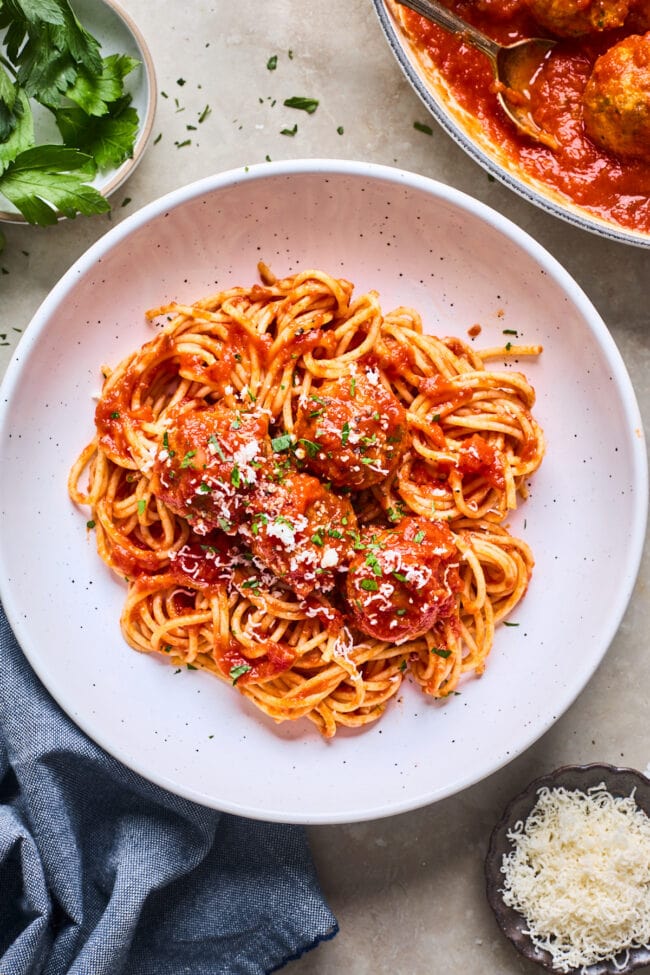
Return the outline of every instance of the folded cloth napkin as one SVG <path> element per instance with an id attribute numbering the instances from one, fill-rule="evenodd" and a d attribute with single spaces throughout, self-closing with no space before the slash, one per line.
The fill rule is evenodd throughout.
<path id="1" fill-rule="evenodd" d="M 275 970 L 337 932 L 337 924 L 321 893 L 302 827 L 249 821 L 196 805 L 152 785 L 103 752 L 66 718 L 38 681 L 19 648 L 0 605 L 0 975 L 122 975 L 258 975 Z"/>

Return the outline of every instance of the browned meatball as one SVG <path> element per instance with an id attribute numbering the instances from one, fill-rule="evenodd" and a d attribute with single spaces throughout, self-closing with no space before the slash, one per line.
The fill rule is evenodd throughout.
<path id="1" fill-rule="evenodd" d="M 250 493 L 257 480 L 257 470 L 270 451 L 268 436 L 268 417 L 258 413 L 238 413 L 218 405 L 211 409 L 189 410 L 180 408 L 172 415 L 154 462 L 151 483 L 152 492 L 172 510 L 187 519 L 197 533 L 204 534 L 211 529 L 218 528 L 228 533 L 234 533 L 245 516 Z"/>
<path id="2" fill-rule="evenodd" d="M 348 377 L 325 382 L 311 393 L 300 407 L 294 434 L 303 450 L 305 463 L 311 471 L 332 484 L 360 490 L 382 482 L 395 471 L 410 442 L 404 408 L 394 395 L 383 384 L 376 369 L 361 366 Z"/>
<path id="3" fill-rule="evenodd" d="M 440 619 L 448 617 L 455 610 L 459 576 L 457 572 L 458 553 L 451 531 L 446 523 L 419 517 L 407 517 L 402 520 L 396 529 L 385 529 L 374 533 L 367 528 L 362 535 L 358 553 L 349 566 L 346 588 L 346 594 L 354 624 L 366 634 L 395 643 L 403 642 L 427 631 Z"/>
<path id="4" fill-rule="evenodd" d="M 583 114 L 585 127 L 588 134 L 599 146 L 613 153 L 627 157 L 650 158 L 650 31 L 642 36 L 634 35 L 621 40 L 597 59 L 586 87 L 583 99 Z"/>
<path id="5" fill-rule="evenodd" d="M 611 29 L 622 25 L 628 13 L 629 0 L 527 0 L 529 9 L 536 20 L 551 33 L 565 37 L 577 36 Z"/>
<path id="6" fill-rule="evenodd" d="M 313 476 L 302 473 L 289 472 L 280 479 L 272 475 L 266 477 L 263 472 L 251 497 L 247 525 L 242 527 L 242 535 L 246 536 L 253 554 L 301 598 L 317 589 L 327 591 L 333 587 L 337 573 L 347 562 L 351 549 L 351 540 L 356 530 L 356 518 L 350 502 L 328 490 Z"/>

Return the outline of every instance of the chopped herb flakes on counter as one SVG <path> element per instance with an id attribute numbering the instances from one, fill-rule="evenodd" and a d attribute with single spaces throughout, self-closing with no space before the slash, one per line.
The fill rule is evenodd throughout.
<path id="1" fill-rule="evenodd" d="M 284 106 L 304 111 L 312 115 L 318 107 L 319 101 L 312 98 L 298 96 L 294 96 L 283 101 Z"/>
<path id="2" fill-rule="evenodd" d="M 124 86 L 124 79 L 140 62 L 122 53 L 101 55 L 100 44 L 78 21 L 67 0 L 10 0 L 0 0 L 0 29 L 4 34 L 0 56 L 0 194 L 10 201 L 30 223 L 45 225 L 55 224 L 59 213 L 71 217 L 106 212 L 111 206 L 90 183 L 98 171 L 115 168 L 132 156 L 139 123 L 138 115 Z M 63 144 L 39 144 L 34 130 L 33 104 L 51 112 Z"/>

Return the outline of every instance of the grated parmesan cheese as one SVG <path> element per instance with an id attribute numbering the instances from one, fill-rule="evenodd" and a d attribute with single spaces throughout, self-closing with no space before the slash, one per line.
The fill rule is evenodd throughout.
<path id="1" fill-rule="evenodd" d="M 537 803 L 525 822 L 519 821 L 507 835 L 514 849 L 503 857 L 501 869 L 504 876 L 502 895 L 505 903 L 523 915 L 527 924 L 527 933 L 537 947 L 549 952 L 555 970 L 566 973 L 615 956 L 634 947 L 650 946 L 650 819 L 634 802 L 634 793 L 624 798 L 611 796 L 602 783 L 586 792 L 544 788 L 539 790 Z"/>

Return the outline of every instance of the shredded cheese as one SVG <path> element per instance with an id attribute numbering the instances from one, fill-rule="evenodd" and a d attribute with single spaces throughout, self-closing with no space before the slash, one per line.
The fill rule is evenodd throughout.
<path id="1" fill-rule="evenodd" d="M 544 788 L 539 790 L 537 803 L 525 821 L 519 821 L 507 835 L 514 848 L 503 857 L 501 869 L 504 876 L 503 901 L 522 914 L 527 924 L 527 933 L 535 945 L 549 953 L 555 970 L 566 973 L 615 956 L 634 947 L 650 946 L 650 820 L 634 801 L 634 792 L 628 797 L 613 797 L 602 783 L 586 792 Z"/>

